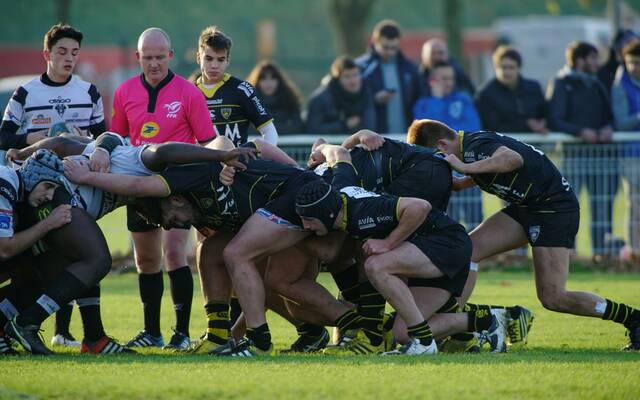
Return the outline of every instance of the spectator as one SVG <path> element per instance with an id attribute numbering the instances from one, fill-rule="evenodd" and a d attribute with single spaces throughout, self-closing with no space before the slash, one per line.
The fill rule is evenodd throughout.
<path id="1" fill-rule="evenodd" d="M 67 25 L 58 24 L 51 27 L 44 36 L 44 46 L 43 55 L 46 62 L 46 72 L 17 89 L 13 95 L 6 108 L 0 130 L 0 149 L 23 148 L 47 137 L 51 128 L 57 131 L 59 125 L 75 128 L 73 133 L 96 136 L 105 131 L 105 125 L 102 99 L 96 87 L 72 74 L 78 60 L 83 34 L 72 27 Z"/>
<path id="2" fill-rule="evenodd" d="M 567 47 L 566 54 L 567 64 L 550 83 L 547 93 L 549 101 L 549 125 L 552 130 L 565 132 L 579 138 L 584 144 L 564 145 L 564 173 L 578 196 L 584 183 L 589 191 L 592 218 L 591 229 L 593 253 L 596 261 L 606 255 L 605 242 L 605 235 L 610 234 L 612 229 L 613 200 L 618 187 L 618 175 L 615 152 L 607 146 L 596 148 L 584 146 L 611 143 L 613 134 L 613 117 L 607 90 L 597 78 L 596 73 L 598 69 L 598 50 L 592 45 L 585 42 L 574 42 Z"/>
<path id="3" fill-rule="evenodd" d="M 640 131 L 640 39 L 634 39 L 625 45 L 622 51 L 624 67 L 619 69 L 612 88 L 612 105 L 616 129 L 623 131 Z M 620 164 L 622 173 L 629 183 L 630 199 L 630 211 L 629 234 L 631 251 L 634 256 L 640 255 L 640 143 L 633 142 L 625 145 L 621 153 L 622 159 Z"/>
<path id="4" fill-rule="evenodd" d="M 617 70 L 622 64 L 622 50 L 627 42 L 637 37 L 633 31 L 624 29 L 620 29 L 613 39 L 609 51 L 609 55 L 606 63 L 600 67 L 597 73 L 598 78 L 607 90 L 609 93 L 615 79 Z"/>
<path id="5" fill-rule="evenodd" d="M 302 99 L 300 92 L 296 85 L 276 63 L 271 61 L 262 61 L 255 66 L 246 80 L 255 87 L 258 95 L 266 109 L 270 112 L 274 119 L 279 134 L 294 134 L 303 132 L 303 124 L 300 116 Z"/>
<path id="6" fill-rule="evenodd" d="M 450 56 L 447 44 L 441 38 L 434 38 L 425 42 L 422 49 L 421 58 L 420 71 L 425 82 L 429 81 L 431 71 L 434 65 L 440 63 L 447 63 L 451 64 L 455 72 L 455 85 L 457 90 L 464 91 L 473 96 L 475 92 L 475 87 L 468 76 L 457 61 Z"/>
<path id="7" fill-rule="evenodd" d="M 376 122 L 375 131 L 382 133 L 405 133 L 412 120 L 412 107 L 417 100 L 421 96 L 422 86 L 416 65 L 405 57 L 400 50 L 400 41 L 401 31 L 396 22 L 389 20 L 383 20 L 374 27 L 370 51 L 356 60 L 361 69 L 365 83 L 373 94 L 376 107 Z"/>
<path id="8" fill-rule="evenodd" d="M 481 87 L 476 95 L 476 104 L 484 129 L 501 132 L 527 132 L 548 133 L 546 119 L 546 102 L 540 84 L 536 81 L 525 78 L 521 76 L 522 59 L 520 54 L 514 47 L 502 45 L 498 47 L 493 54 L 493 63 L 496 76 Z"/>
<path id="9" fill-rule="evenodd" d="M 375 113 L 373 99 L 367 87 L 363 85 L 361 74 L 357 64 L 352 59 L 345 57 L 339 57 L 332 63 L 328 82 L 316 89 L 309 99 L 307 125 L 307 131 L 314 134 L 333 133 L 353 133 L 361 129 L 375 129 Z"/>
<path id="10" fill-rule="evenodd" d="M 481 129 L 480 121 L 472 99 L 466 92 L 456 90 L 454 68 L 448 63 L 437 63 L 432 66 L 429 82 L 429 86 L 431 95 L 420 98 L 414 107 L 413 111 L 415 119 L 431 119 L 441 121 L 456 130 L 475 132 Z M 448 211 L 452 218 L 465 223 L 468 231 L 473 230 L 483 219 L 481 190 L 477 187 L 463 191 L 453 193 Z"/>

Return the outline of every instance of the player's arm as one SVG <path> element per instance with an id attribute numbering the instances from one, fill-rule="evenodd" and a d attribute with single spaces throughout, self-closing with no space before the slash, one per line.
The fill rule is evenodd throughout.
<path id="1" fill-rule="evenodd" d="M 51 212 L 46 218 L 27 229 L 16 233 L 9 237 L 0 237 L 0 261 L 5 261 L 16 255 L 20 254 L 45 236 L 52 230 L 63 226 L 71 221 L 71 205 L 60 205 Z M 0 234 L 4 234 L 6 231 L 0 231 Z"/>
<path id="2" fill-rule="evenodd" d="M 264 139 L 256 138 L 253 142 L 261 157 L 265 159 L 276 161 L 281 163 L 290 165 L 294 166 L 298 166 L 298 163 L 280 148 L 276 146 L 271 144 Z"/>
<path id="3" fill-rule="evenodd" d="M 351 163 L 352 159 L 350 154 L 348 150 L 342 146 L 326 144 L 321 144 L 315 148 L 315 151 L 320 152 L 329 166 L 332 167 L 340 162 L 344 162 Z"/>
<path id="4" fill-rule="evenodd" d="M 90 170 L 88 164 L 76 162 L 68 159 L 63 161 L 64 165 L 65 175 L 69 180 L 78 184 L 90 185 L 105 191 L 124 196 L 139 197 L 164 197 L 169 196 L 171 192 L 167 184 L 163 178 L 157 175 L 145 176 L 133 176 L 127 175 L 96 172 Z"/>
<path id="5" fill-rule="evenodd" d="M 347 149 L 351 149 L 358 145 L 362 145 L 366 150 L 371 151 L 376 150 L 383 145 L 385 140 L 383 136 L 379 135 L 379 134 L 367 129 L 363 129 L 355 133 L 349 137 L 342 143 L 342 147 Z"/>
<path id="6" fill-rule="evenodd" d="M 86 144 L 68 137 L 60 136 L 45 139 L 21 149 L 16 149 L 14 148 L 7 151 L 6 158 L 10 160 L 24 160 L 36 151 L 40 149 L 46 149 L 51 150 L 57 154 L 58 156 L 63 158 L 67 156 L 81 154 L 85 148 Z"/>
<path id="7" fill-rule="evenodd" d="M 448 155 L 445 159 L 455 170 L 461 173 L 468 174 L 499 173 L 505 173 L 510 172 L 522 167 L 524 165 L 524 161 L 521 155 L 515 151 L 510 149 L 505 146 L 500 146 L 495 150 L 491 156 L 485 159 L 469 163 L 465 163 L 452 154 Z"/>
<path id="8" fill-rule="evenodd" d="M 237 168 L 246 169 L 246 167 L 241 161 L 246 161 L 251 158 L 255 159 L 258 153 L 257 149 L 249 147 L 243 147 L 230 150 L 219 150 L 191 144 L 174 142 L 150 145 L 142 152 L 142 161 L 148 168 L 154 171 L 162 171 L 170 164 L 186 164 L 190 163 L 218 161 Z"/>
<path id="9" fill-rule="evenodd" d="M 380 254 L 390 251 L 397 247 L 419 228 L 426 218 L 432 207 L 430 203 L 422 199 L 406 197 L 400 197 L 397 202 L 396 216 L 398 221 L 397 225 L 385 239 L 378 240 L 374 239 L 367 240 L 363 246 L 363 250 L 367 255 Z"/>
<path id="10" fill-rule="evenodd" d="M 258 130 L 261 134 L 264 141 L 276 147 L 278 140 L 278 133 L 276 128 L 272 120 L 258 127 Z"/>

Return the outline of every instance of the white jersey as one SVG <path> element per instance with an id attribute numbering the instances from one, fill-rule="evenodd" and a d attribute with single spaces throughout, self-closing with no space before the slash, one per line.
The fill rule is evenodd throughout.
<path id="1" fill-rule="evenodd" d="M 20 181 L 17 172 L 8 167 L 0 166 L 0 237 L 13 237 L 16 217 L 15 214 L 15 206 L 18 201 Z"/>
<path id="2" fill-rule="evenodd" d="M 30 81 L 15 91 L 5 110 L 1 128 L 2 132 L 10 132 L 17 135 L 24 134 L 49 128 L 57 123 L 64 123 L 89 131 L 95 135 L 100 134 L 104 129 L 104 118 L 103 101 L 96 87 L 92 84 L 73 75 L 68 82 L 61 84 L 51 81 L 45 73 L 43 75 Z"/>

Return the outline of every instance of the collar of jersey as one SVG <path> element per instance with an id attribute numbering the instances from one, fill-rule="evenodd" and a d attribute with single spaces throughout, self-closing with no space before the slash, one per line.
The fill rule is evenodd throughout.
<path id="1" fill-rule="evenodd" d="M 209 98 L 213 97 L 219 88 L 225 83 L 229 80 L 230 76 L 227 72 L 223 76 L 222 80 L 215 84 L 213 87 L 209 88 L 205 87 L 203 81 L 202 82 L 202 77 L 198 78 L 198 85 L 197 83 L 198 88 L 202 91 L 207 98 Z"/>
<path id="2" fill-rule="evenodd" d="M 158 92 L 171 81 L 174 76 L 174 73 L 170 70 L 169 69 L 167 76 L 161 81 L 160 81 L 156 87 L 152 87 L 146 80 L 146 79 L 143 72 L 140 76 L 141 81 L 143 85 L 149 93 Z"/>
<path id="3" fill-rule="evenodd" d="M 70 82 L 71 78 L 72 79 L 73 75 L 70 75 L 66 81 L 64 82 L 56 82 L 50 79 L 46 72 L 41 75 L 40 79 L 42 83 L 48 86 L 59 87 L 59 86 L 63 86 Z"/>

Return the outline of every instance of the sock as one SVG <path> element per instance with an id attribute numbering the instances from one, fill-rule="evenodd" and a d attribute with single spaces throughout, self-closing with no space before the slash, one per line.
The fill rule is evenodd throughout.
<path id="1" fill-rule="evenodd" d="M 339 328 L 341 332 L 345 332 L 346 330 L 357 329 L 361 327 L 362 317 L 354 310 L 356 309 L 351 309 L 338 318 L 335 322 L 335 326 Z"/>
<path id="2" fill-rule="evenodd" d="M 465 342 L 473 339 L 474 337 L 473 333 L 458 333 L 450 336 L 454 339 L 456 340 Z"/>
<path id="3" fill-rule="evenodd" d="M 55 334 L 69 335 L 70 333 L 69 329 L 71 317 L 73 309 L 73 304 L 72 302 L 61 306 L 60 310 L 56 311 L 55 320 Z"/>
<path id="4" fill-rule="evenodd" d="M 74 299 L 80 296 L 88 290 L 85 284 L 68 271 L 65 270 L 48 286 L 43 295 L 40 296 L 36 302 L 31 305 L 22 313 L 17 318 L 18 324 L 23 326 L 28 325 L 34 325 L 39 326 L 47 317 L 55 312 L 60 308 L 60 304 L 65 304 Z"/>
<path id="5" fill-rule="evenodd" d="M 247 328 L 247 333 L 246 331 L 247 338 L 251 340 L 254 345 L 259 349 L 264 351 L 268 350 L 271 345 L 271 336 L 267 322 L 264 324 L 255 328 Z"/>
<path id="6" fill-rule="evenodd" d="M 452 295 L 447 301 L 440 309 L 435 312 L 437 313 L 457 313 L 459 310 L 459 306 L 457 300 Z"/>
<path id="7" fill-rule="evenodd" d="M 482 309 L 482 310 L 501 309 L 506 309 L 509 307 L 498 305 L 492 305 L 480 304 L 466 303 L 463 309 L 464 312 L 476 311 Z"/>
<path id="8" fill-rule="evenodd" d="M 322 326 L 320 326 L 308 323 L 304 323 L 301 325 L 296 327 L 297 332 L 299 336 L 306 336 L 304 335 L 315 337 L 321 336 L 323 333 L 325 328 Z"/>
<path id="9" fill-rule="evenodd" d="M 174 304 L 176 319 L 176 331 L 177 331 L 189 336 L 189 325 L 193 294 L 193 279 L 190 267 L 188 266 L 184 266 L 168 273 L 170 284 L 171 293 Z"/>
<path id="10" fill-rule="evenodd" d="M 409 337 L 419 339 L 420 343 L 426 346 L 430 345 L 433 339 L 432 332 L 426 320 L 418 324 L 407 328 Z"/>
<path id="11" fill-rule="evenodd" d="M 84 340 L 94 343 L 106 335 L 102 322 L 100 310 L 100 285 L 94 285 L 82 298 L 78 298 L 76 301 L 78 305 L 83 325 L 84 333 Z"/>
<path id="12" fill-rule="evenodd" d="M 229 305 L 230 305 L 229 313 L 229 317 L 230 327 L 233 327 L 239 318 L 242 312 L 242 309 L 238 298 L 232 295 Z"/>
<path id="13" fill-rule="evenodd" d="M 630 323 L 634 321 L 640 321 L 640 311 L 629 306 L 623 303 L 617 303 L 612 301 L 606 298 L 606 308 L 604 313 L 602 317 L 603 320 L 611 320 L 615 322 L 623 324 L 625 327 L 629 328 Z"/>
<path id="14" fill-rule="evenodd" d="M 161 301 L 164 289 L 162 272 L 150 274 L 139 274 L 138 277 L 140 296 L 143 305 L 144 323 L 144 330 L 153 336 L 157 337 L 161 337 L 160 328 L 160 319 Z"/>
<path id="15" fill-rule="evenodd" d="M 385 318 L 383 320 L 383 330 L 384 332 L 388 332 L 392 330 L 397 316 L 397 312 L 393 310 L 393 312 L 386 314 L 385 313 Z"/>
<path id="16" fill-rule="evenodd" d="M 229 310 L 229 306 L 227 302 L 223 301 L 211 301 L 205 305 L 205 310 L 208 322 L 207 335 L 207 339 L 217 344 L 221 345 L 227 343 L 230 337 Z"/>
<path id="17" fill-rule="evenodd" d="M 360 296 L 358 270 L 358 264 L 356 263 L 344 270 L 332 275 L 343 299 L 356 305 L 358 304 Z"/>
<path id="18" fill-rule="evenodd" d="M 468 318 L 468 332 L 480 332 L 488 329 L 491 327 L 492 319 L 492 315 L 490 310 L 484 309 L 477 309 L 479 310 L 467 312 Z"/>
<path id="19" fill-rule="evenodd" d="M 358 313 L 362 318 L 362 327 L 365 334 L 369 339 L 372 345 L 377 346 L 383 342 L 382 327 L 384 312 L 386 302 L 384 298 L 373 286 L 370 282 L 362 282 L 360 285 L 360 302 L 358 306 Z"/>

